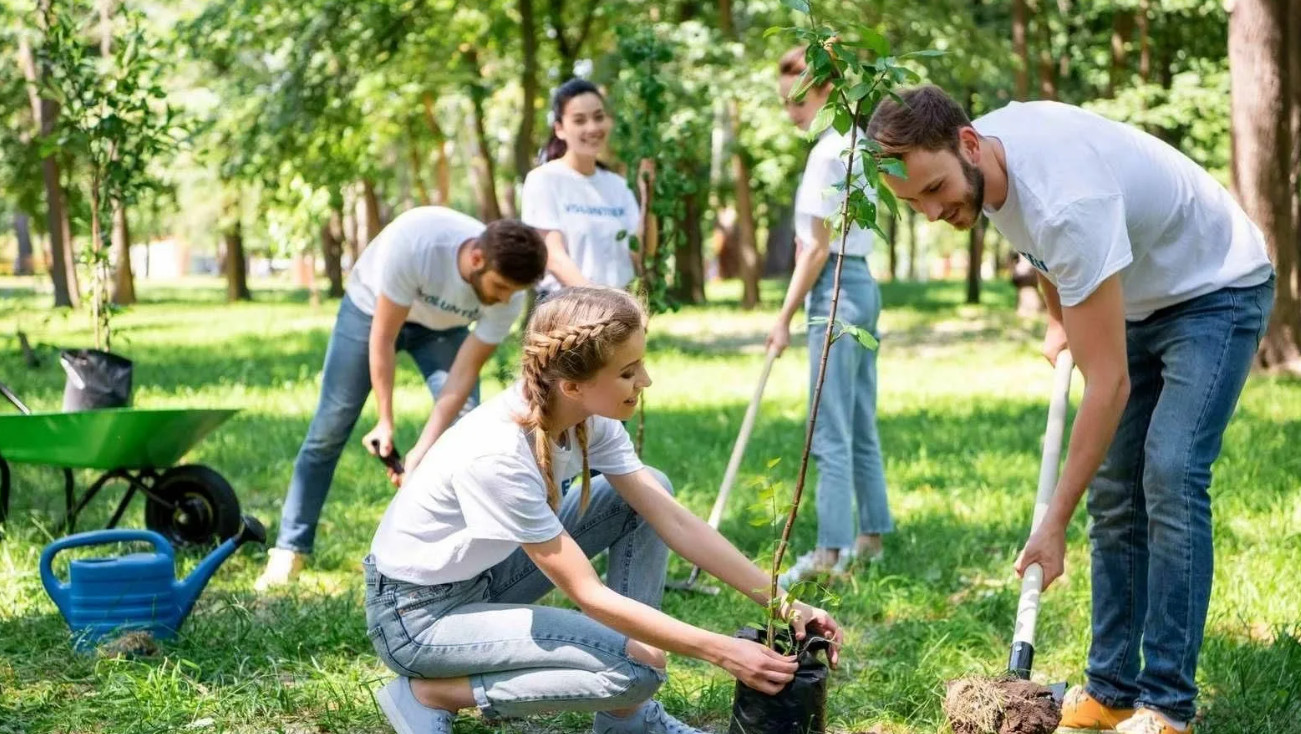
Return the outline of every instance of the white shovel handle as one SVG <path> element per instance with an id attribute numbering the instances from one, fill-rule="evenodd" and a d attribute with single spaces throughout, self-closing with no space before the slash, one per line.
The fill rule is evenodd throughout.
<path id="1" fill-rule="evenodd" d="M 1056 487 L 1074 363 L 1069 351 L 1063 350 L 1057 358 L 1053 389 L 1044 441 L 1037 493 L 1032 523 L 1031 534 L 1038 529 L 1053 497 Z M 1026 568 L 1023 576 L 1013 641 L 1033 645 L 1043 581 L 1043 568 L 1036 563 Z"/>
<path id="2" fill-rule="evenodd" d="M 746 412 L 717 496 L 708 519 L 710 527 L 717 529 L 741 463 L 745 449 L 754 425 L 765 387 L 775 360 L 779 353 L 776 349 L 771 349 L 767 352 L 766 359 L 758 382 Z"/>

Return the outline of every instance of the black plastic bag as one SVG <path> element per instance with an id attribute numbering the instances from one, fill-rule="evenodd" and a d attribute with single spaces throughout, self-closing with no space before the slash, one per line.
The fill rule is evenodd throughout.
<path id="1" fill-rule="evenodd" d="M 62 350 L 60 361 L 67 375 L 62 409 L 67 412 L 124 407 L 129 406 L 132 387 L 132 362 L 121 356 L 98 350 Z"/>
<path id="2" fill-rule="evenodd" d="M 817 652 L 829 650 L 831 643 L 825 638 L 809 635 L 798 644 L 798 669 L 793 680 L 776 695 L 770 696 L 750 688 L 737 680 L 729 734 L 825 734 L 826 726 L 825 717 L 829 669 L 817 656 Z M 762 644 L 766 637 L 766 631 L 746 627 L 733 636 Z M 779 649 L 790 650 L 790 631 L 782 631 L 779 635 Z"/>

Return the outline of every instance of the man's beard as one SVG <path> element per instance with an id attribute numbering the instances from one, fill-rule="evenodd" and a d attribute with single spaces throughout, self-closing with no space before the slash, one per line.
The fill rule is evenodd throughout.
<path id="1" fill-rule="evenodd" d="M 967 195 L 964 205 L 962 214 L 970 213 L 970 222 L 964 222 L 960 229 L 966 230 L 972 228 L 977 222 L 982 213 L 985 189 L 985 178 L 979 167 L 969 163 L 959 156 L 959 160 L 967 183 Z"/>
<path id="2" fill-rule="evenodd" d="M 469 282 L 476 295 L 477 299 L 484 304 L 491 305 L 489 297 L 485 294 L 482 284 L 483 279 L 489 268 L 485 265 L 469 274 Z"/>

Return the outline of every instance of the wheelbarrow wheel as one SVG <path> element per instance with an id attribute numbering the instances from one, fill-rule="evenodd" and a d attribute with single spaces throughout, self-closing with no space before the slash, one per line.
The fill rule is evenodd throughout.
<path id="1" fill-rule="evenodd" d="M 240 528 L 240 511 L 238 499 L 231 485 L 218 473 L 212 469 L 201 465 L 185 465 L 172 468 L 162 474 L 153 487 L 145 508 L 145 523 L 148 528 L 161 534 L 175 545 L 186 546 L 206 545 L 234 536 Z"/>

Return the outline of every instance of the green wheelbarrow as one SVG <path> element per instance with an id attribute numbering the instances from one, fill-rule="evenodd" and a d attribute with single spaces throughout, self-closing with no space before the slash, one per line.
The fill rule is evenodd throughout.
<path id="1" fill-rule="evenodd" d="M 188 450 L 237 411 L 228 409 L 142 409 L 124 408 L 65 413 L 34 413 L 8 388 L 0 382 L 0 391 L 21 413 L 0 416 L 0 525 L 7 521 L 11 488 L 9 462 L 50 466 L 63 469 L 66 511 L 64 525 L 66 534 L 74 531 L 77 516 L 106 484 L 117 479 L 128 486 L 106 527 L 115 528 L 137 492 L 145 496 L 144 524 L 177 545 L 204 545 L 234 536 L 240 528 L 240 506 L 233 488 L 217 471 L 203 465 L 176 465 Z M 77 498 L 73 469 L 100 469 L 103 473 Z"/>

